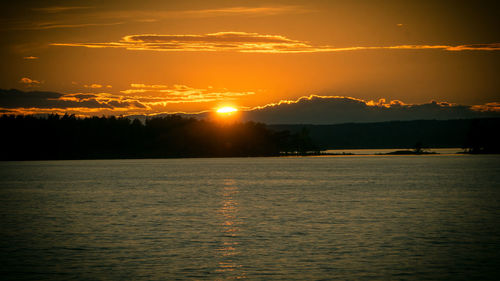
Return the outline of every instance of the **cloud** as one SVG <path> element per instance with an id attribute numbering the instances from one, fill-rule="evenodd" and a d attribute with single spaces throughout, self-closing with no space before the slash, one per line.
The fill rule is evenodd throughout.
<path id="1" fill-rule="evenodd" d="M 115 22 L 93 23 L 72 23 L 50 22 L 30 23 L 29 24 L 17 27 L 13 27 L 12 29 L 17 30 L 43 30 L 63 28 L 81 28 L 85 27 L 104 26 L 109 26 L 120 25 L 124 23 L 122 22 Z"/>
<path id="2" fill-rule="evenodd" d="M 39 59 L 39 57 L 33 56 L 25 56 L 27 57 L 23 57 L 23 59 L 30 60 L 35 60 Z"/>
<path id="3" fill-rule="evenodd" d="M 162 35 L 154 34 L 128 35 L 124 37 L 119 42 L 99 43 L 56 43 L 50 44 L 56 46 L 75 46 L 93 48 L 122 48 L 130 50 L 172 51 L 226 51 L 249 52 L 298 52 L 311 49 L 311 46 L 299 41 L 289 39 L 283 36 L 275 35 L 261 35 L 256 33 L 236 32 L 220 32 L 202 35 Z"/>
<path id="4" fill-rule="evenodd" d="M 107 19 L 130 20 L 138 22 L 155 22 L 166 19 L 199 18 L 203 18 L 235 16 L 240 17 L 244 16 L 249 17 L 254 17 L 273 16 L 281 14 L 297 14 L 313 12 L 314 10 L 297 5 L 275 5 L 273 6 L 258 6 L 260 7 L 250 6 L 226 7 L 211 9 L 174 10 L 126 10 L 104 11 L 97 12 L 92 14 L 93 17 L 99 19 Z"/>
<path id="5" fill-rule="evenodd" d="M 39 87 L 42 82 L 41 82 L 37 80 L 31 79 L 27 77 L 24 77 L 20 79 L 19 83 L 21 83 L 25 85 L 27 87 Z"/>
<path id="6" fill-rule="evenodd" d="M 301 53 L 334 52 L 369 50 L 424 50 L 429 49 L 451 51 L 493 51 L 500 50 L 500 43 L 484 44 L 455 45 L 405 45 L 383 46 L 362 46 L 344 47 L 318 46 L 312 45 L 305 41 L 293 40 L 281 35 L 262 35 L 257 33 L 237 32 L 219 32 L 200 35 L 192 35 L 188 34 L 182 35 L 142 34 L 124 36 L 121 40 L 116 42 L 94 43 L 52 43 L 53 46 L 63 46 L 97 48 L 120 48 L 130 50 L 167 51 L 194 51 L 203 52 L 226 51 L 253 53 Z"/>
<path id="7" fill-rule="evenodd" d="M 22 91 L 13 89 L 9 90 L 0 89 L 0 110 L 22 114 L 47 113 L 60 113 L 71 112 L 76 114 L 93 115 L 99 115 L 105 113 L 109 115 L 138 113 L 145 114 L 153 114 L 165 112 L 169 112 L 169 106 L 173 104 L 194 103 L 207 103 L 211 102 L 233 100 L 243 96 L 251 95 L 255 92 L 241 92 L 229 91 L 225 89 L 198 89 L 183 85 L 175 85 L 168 87 L 165 85 L 149 85 L 136 83 L 131 85 L 131 89 L 124 90 L 117 94 L 105 93 L 72 93 L 66 94 L 53 92 L 39 91 Z M 97 89 L 101 88 L 95 86 L 90 88 Z"/>
<path id="8" fill-rule="evenodd" d="M 396 100 L 387 102 L 384 98 L 377 101 L 367 101 L 350 97 L 338 96 L 324 96 L 313 95 L 302 97 L 296 100 L 284 100 L 277 103 L 269 104 L 261 107 L 257 107 L 242 113 L 242 119 L 273 124 L 330 124 L 354 122 L 377 122 L 397 120 L 403 120 L 436 119 L 440 120 L 466 118 L 495 117 L 500 117 L 500 108 L 498 108 L 498 103 L 487 104 L 488 110 L 483 106 L 474 106 L 458 105 L 445 102 L 432 101 L 428 103 L 420 104 L 406 104 L 402 101 Z"/>
<path id="9" fill-rule="evenodd" d="M 297 5 L 274 5 L 272 6 L 240 6 L 226 7 L 210 9 L 171 10 L 173 9 L 141 10 L 137 9 L 131 10 L 124 10 L 92 11 L 91 13 L 87 13 L 87 17 L 89 18 L 101 20 L 118 20 L 140 22 L 155 22 L 166 19 L 200 18 L 225 17 L 231 16 L 236 17 L 254 17 L 273 16 L 281 14 L 295 14 L 308 13 L 316 10 Z"/>
<path id="10" fill-rule="evenodd" d="M 110 85 L 103 85 L 95 83 L 88 85 L 82 85 L 86 88 L 96 89 L 103 88 L 112 88 L 112 86 Z"/>
<path id="11" fill-rule="evenodd" d="M 490 103 L 487 103 L 483 105 L 476 105 L 472 106 L 472 109 L 476 111 L 485 112 L 500 112 L 500 102 L 494 102 Z"/>
<path id="12" fill-rule="evenodd" d="M 247 91 L 239 92 L 229 91 L 225 89 L 219 89 L 219 90 L 211 88 L 205 89 L 200 89 L 194 88 L 184 85 L 174 85 L 170 87 L 166 85 L 150 85 L 135 83 L 131 85 L 131 89 L 123 90 L 120 92 L 130 98 L 135 99 L 149 106 L 155 106 L 159 105 L 163 106 L 174 103 L 195 103 L 210 102 L 224 100 L 233 100 L 239 97 L 251 95 L 255 94 L 255 92 Z"/>
<path id="13" fill-rule="evenodd" d="M 199 89 L 183 85 L 153 87 L 153 85 L 134 83 L 132 87 L 117 94 L 107 93 L 60 93 L 45 91 L 24 91 L 12 89 L 8 90 L 0 89 L 0 114 L 70 113 L 84 116 L 95 115 L 131 115 L 138 114 L 151 115 L 172 112 L 172 105 L 200 103 L 213 106 L 220 101 L 235 100 L 244 96 L 253 95 L 255 92 L 239 91 L 230 91 L 226 89 Z M 240 111 L 241 121 L 253 121 L 271 124 L 331 124 L 355 122 L 377 122 L 397 120 L 414 120 L 435 119 L 440 120 L 466 118 L 500 117 L 500 103 L 496 102 L 470 106 L 434 101 L 422 104 L 409 104 L 399 100 L 364 100 L 351 97 L 310 95 L 293 100 L 284 100 L 274 103 Z M 190 116 L 203 118 L 210 115 L 208 112 L 201 114 L 186 114 Z"/>
<path id="14" fill-rule="evenodd" d="M 49 7 L 44 7 L 36 8 L 32 8 L 32 10 L 47 13 L 58 13 L 75 10 L 89 9 L 93 7 L 87 6 L 51 6 Z"/>
<path id="15" fill-rule="evenodd" d="M 451 51 L 455 51 L 474 50 L 493 51 L 497 51 L 500 50 L 500 43 L 493 43 L 491 44 L 471 44 L 467 45 L 451 46 L 447 47 L 446 50 Z"/>
<path id="16" fill-rule="evenodd" d="M 75 108 L 100 109 L 130 109 L 139 108 L 144 109 L 146 106 L 135 100 L 125 98 L 105 93 L 93 94 L 82 93 L 74 94 L 63 94 L 54 92 L 38 91 L 32 91 L 26 92 L 14 89 L 8 90 L 0 89 L 0 108 L 5 109 L 51 109 L 56 108 L 61 110 Z"/>
<path id="17" fill-rule="evenodd" d="M 136 83 L 134 83 L 129 85 L 133 88 L 154 89 L 158 89 L 167 88 L 169 87 L 166 85 L 157 84 L 153 85 L 149 85 Z"/>
<path id="18" fill-rule="evenodd" d="M 94 88 L 92 89 L 102 88 L 103 86 L 99 84 L 92 84 L 88 85 L 84 85 L 85 88 Z"/>
<path id="19" fill-rule="evenodd" d="M 229 7 L 214 9 L 176 10 L 164 10 L 160 9 L 156 10 L 114 10 L 94 9 L 90 6 L 52 6 L 48 7 L 32 8 L 35 11 L 47 14 L 57 14 L 57 18 L 51 15 L 51 21 L 33 20 L 11 23 L 7 29 L 18 30 L 40 30 L 68 28 L 79 28 L 99 26 L 108 26 L 124 24 L 130 22 L 152 23 L 167 19 L 190 18 L 203 18 L 227 16 L 244 16 L 253 17 L 272 16 L 280 14 L 295 14 L 313 11 L 300 6 L 294 5 L 275 5 L 273 6 L 247 7 L 242 6 L 238 7 Z M 76 17 L 63 17 L 67 12 L 75 13 Z"/>
<path id="20" fill-rule="evenodd" d="M 312 11 L 301 6 L 291 5 L 282 5 L 280 6 L 252 7 L 231 7 L 215 9 L 188 10 L 180 11 L 173 11 L 171 15 L 183 16 L 206 17 L 212 17 L 228 15 L 233 15 L 237 16 L 246 15 L 269 16 L 280 14 L 300 13 Z"/>

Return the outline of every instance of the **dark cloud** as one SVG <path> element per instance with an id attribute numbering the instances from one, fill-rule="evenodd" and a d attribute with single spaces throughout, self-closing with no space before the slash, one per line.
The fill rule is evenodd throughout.
<path id="1" fill-rule="evenodd" d="M 241 120 L 261 122 L 269 124 L 332 124 L 356 122 L 377 122 L 399 120 L 425 120 L 434 119 L 439 120 L 490 117 L 500 117 L 500 104 L 496 103 L 468 106 L 434 101 L 423 104 L 406 104 L 397 100 L 387 102 L 382 99 L 378 101 L 366 101 L 349 97 L 329 96 L 314 96 L 302 97 L 294 101 L 283 101 L 246 111 L 240 112 Z M 9 90 L 0 89 L 0 113 L 6 114 L 13 113 L 65 112 L 77 112 L 87 115 L 98 115 L 105 111 L 109 114 L 160 114 L 167 111 L 165 106 L 169 103 L 190 102 L 194 101 L 201 102 L 214 101 L 221 97 L 226 99 L 237 93 L 209 93 L 209 95 L 194 95 L 190 92 L 188 97 L 181 96 L 167 97 L 131 97 L 101 93 L 94 94 L 90 93 L 63 94 L 54 92 Z M 189 116 L 203 118 L 213 116 L 210 112 L 199 114 L 185 114 Z M 186 86 L 177 85 L 176 88 L 183 90 Z M 242 95 L 246 93 L 238 93 Z M 31 109 L 27 111 L 23 109 Z"/>
<path id="2" fill-rule="evenodd" d="M 69 94 L 65 95 L 60 93 L 40 91 L 32 91 L 26 92 L 14 89 L 7 90 L 3 89 L 0 89 L 0 108 L 6 109 L 11 108 L 38 108 L 42 109 L 53 108 L 65 109 L 70 108 L 88 108 L 92 109 L 101 108 L 109 109 L 118 108 L 127 108 L 133 106 L 143 108 L 146 106 L 134 101 L 121 101 L 111 98 L 103 97 L 97 94 Z"/>
<path id="3" fill-rule="evenodd" d="M 147 107 L 139 102 L 137 101 L 123 101 L 115 100 L 111 100 L 105 104 L 114 108 L 128 108 L 132 106 L 137 108 L 146 109 Z"/>
<path id="4" fill-rule="evenodd" d="M 348 97 L 331 97 L 312 96 L 300 98 L 299 100 L 291 102 L 284 102 L 244 112 L 241 113 L 244 120 L 249 120 L 271 124 L 330 124 L 356 122 L 377 122 L 397 120 L 413 120 L 436 119 L 441 120 L 465 118 L 495 117 L 500 117 L 500 111 L 483 111 L 475 110 L 473 106 L 455 105 L 433 101 L 429 103 L 408 105 L 398 101 L 389 103 L 379 102 L 378 104 Z"/>
<path id="5" fill-rule="evenodd" d="M 14 89 L 8 90 L 0 89 L 0 107 L 5 108 L 72 108 L 76 107 L 99 108 L 109 108 L 109 105 L 99 103 L 95 100 L 78 101 L 74 100 L 62 100 L 63 94 L 54 92 L 34 91 L 26 92 Z"/>
<path id="6" fill-rule="evenodd" d="M 96 98 L 99 96 L 95 94 L 74 94 L 72 95 L 67 95 L 65 96 L 70 96 L 75 98 L 78 99 L 87 99 Z"/>

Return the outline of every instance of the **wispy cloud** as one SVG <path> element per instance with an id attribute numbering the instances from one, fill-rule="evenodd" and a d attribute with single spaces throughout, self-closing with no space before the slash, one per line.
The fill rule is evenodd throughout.
<path id="1" fill-rule="evenodd" d="M 172 51 L 227 51 L 250 52 L 273 52 L 279 50 L 286 52 L 305 50 L 310 49 L 311 46 L 299 41 L 289 39 L 283 36 L 275 35 L 261 35 L 256 33 L 236 32 L 221 32 L 202 35 L 163 35 L 153 34 L 131 35 L 125 36 L 119 42 L 97 43 L 54 43 L 51 45 L 60 46 L 76 46 L 92 48 L 124 48 L 130 50 Z"/>
<path id="2" fill-rule="evenodd" d="M 137 83 L 132 83 L 134 84 L 130 84 L 130 87 L 134 88 L 151 89 L 157 89 L 168 88 L 168 86 L 167 85 L 163 85 L 159 84 L 149 85 Z"/>
<path id="3" fill-rule="evenodd" d="M 27 57 L 23 57 L 23 59 L 30 60 L 35 60 L 39 59 L 39 57 L 33 56 L 25 56 Z"/>
<path id="4" fill-rule="evenodd" d="M 89 9 L 94 7 L 86 6 L 49 6 L 51 7 L 46 7 L 32 8 L 33 11 L 38 11 L 46 13 L 58 13 L 75 10 Z"/>
<path id="5" fill-rule="evenodd" d="M 42 18 L 39 20 L 28 20 L 17 22 L 9 22 L 8 27 L 2 27 L 11 30 L 37 30 L 60 29 L 79 28 L 101 26 L 108 26 L 119 25 L 127 23 L 152 23 L 169 19 L 198 18 L 205 18 L 227 16 L 238 16 L 253 17 L 272 16 L 280 14 L 298 14 L 314 11 L 299 5 L 275 5 L 273 6 L 250 6 L 228 7 L 208 9 L 176 10 L 163 9 L 151 10 L 115 10 L 95 9 L 91 6 L 55 6 L 32 8 L 31 10 L 41 13 Z"/>
<path id="6" fill-rule="evenodd" d="M 71 28 L 81 28 L 85 27 L 106 26 L 122 25 L 125 22 L 107 22 L 97 23 L 99 22 L 91 23 L 75 23 L 53 22 L 40 22 L 38 23 L 30 23 L 11 28 L 17 30 L 46 30 L 50 29 Z"/>
<path id="7" fill-rule="evenodd" d="M 211 102 L 223 100 L 234 100 L 236 98 L 255 94 L 255 92 L 249 91 L 238 92 L 234 91 L 229 91 L 226 89 L 215 89 L 211 88 L 207 89 L 200 89 L 194 88 L 184 85 L 174 85 L 170 87 L 166 85 L 148 85 L 136 83 L 131 84 L 131 89 L 123 90 L 120 92 L 128 98 L 134 99 L 149 106 L 153 106 L 160 105 L 164 106 L 168 104 L 176 103 L 198 103 Z"/>
<path id="8" fill-rule="evenodd" d="M 429 50 L 462 51 L 495 51 L 500 50 L 500 43 L 453 45 L 404 45 L 382 46 L 359 46 L 345 47 L 319 46 L 313 45 L 306 41 L 293 40 L 281 35 L 264 35 L 256 33 L 238 32 L 219 32 L 201 35 L 191 35 L 193 34 L 177 35 L 145 34 L 124 36 L 120 41 L 100 43 L 53 43 L 50 45 L 59 46 L 65 46 L 95 48 L 120 48 L 130 50 L 165 51 L 189 51 L 206 52 L 227 51 L 249 53 L 303 53 L 336 52 L 367 50 Z"/>
<path id="9" fill-rule="evenodd" d="M 103 11 L 93 13 L 92 16 L 96 18 L 107 19 L 115 19 L 136 21 L 143 22 L 153 22 L 168 19 L 197 18 L 205 18 L 218 17 L 235 16 L 256 17 L 273 16 L 283 14 L 298 14 L 314 12 L 312 9 L 297 5 L 275 5 L 271 6 L 248 6 L 226 7 L 206 9 L 176 10 L 164 10 L 160 9 L 156 10 L 125 10 Z"/>
<path id="10" fill-rule="evenodd" d="M 473 50 L 492 51 L 496 51 L 500 50 L 500 43 L 492 43 L 490 44 L 470 44 L 466 45 L 450 46 L 447 47 L 446 50 L 451 51 L 458 51 Z"/>
<path id="11" fill-rule="evenodd" d="M 211 16 L 234 15 L 251 15 L 264 16 L 282 14 L 309 12 L 312 11 L 301 6 L 291 5 L 283 5 L 279 6 L 275 6 L 253 7 L 231 7 L 215 9 L 188 10 L 180 11 L 175 11 L 171 12 L 173 16 L 175 14 L 181 16 L 192 16 L 207 17 Z"/>

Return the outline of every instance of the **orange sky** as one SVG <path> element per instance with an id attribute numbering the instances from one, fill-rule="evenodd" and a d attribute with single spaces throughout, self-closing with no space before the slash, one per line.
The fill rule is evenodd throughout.
<path id="1" fill-rule="evenodd" d="M 1 61 L 0 88 L 61 93 L 55 104 L 38 107 L 36 103 L 0 102 L 0 108 L 7 112 L 66 112 L 86 114 L 150 114 L 166 112 L 195 112 L 209 110 L 225 105 L 249 108 L 310 95 L 347 96 L 367 101 L 400 100 L 406 103 L 424 103 L 435 100 L 468 105 L 478 105 L 500 102 L 500 40 L 497 29 L 500 24 L 500 13 L 494 2 L 480 1 L 323 1 L 187 1 L 70 1 L 17 1 L 12 4 L 2 4 L 0 53 Z"/>

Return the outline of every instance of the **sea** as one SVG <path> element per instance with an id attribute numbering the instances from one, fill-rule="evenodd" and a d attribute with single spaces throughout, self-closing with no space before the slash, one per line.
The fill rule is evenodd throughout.
<path id="1" fill-rule="evenodd" d="M 238 158 L 45 161 L 0 162 L 0 280 L 360 280 L 500 280 L 500 155 L 462 155 L 450 153 L 433 155 L 368 155 Z"/>

